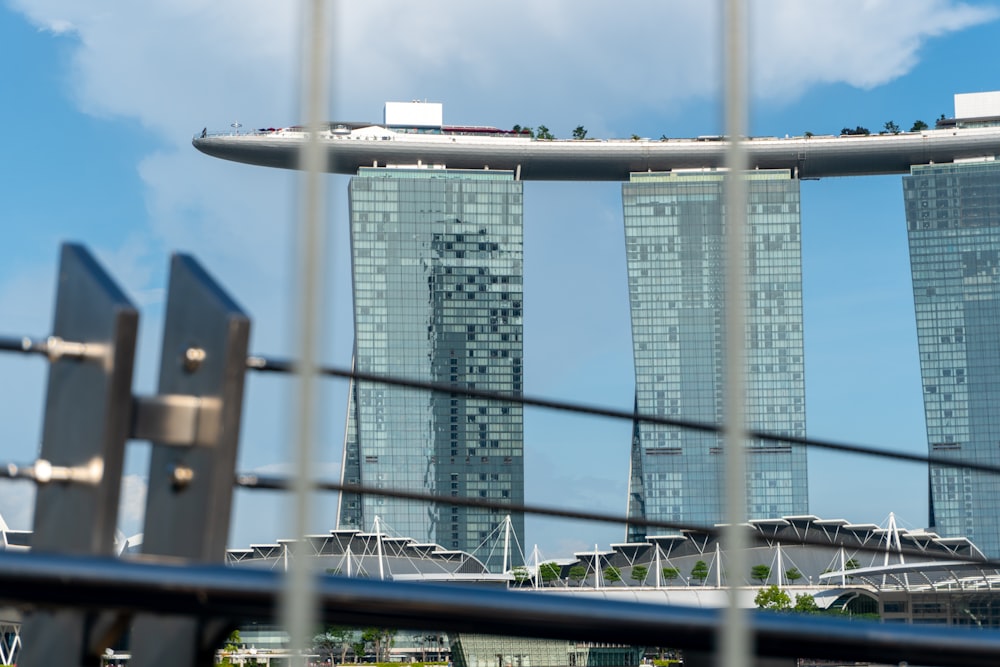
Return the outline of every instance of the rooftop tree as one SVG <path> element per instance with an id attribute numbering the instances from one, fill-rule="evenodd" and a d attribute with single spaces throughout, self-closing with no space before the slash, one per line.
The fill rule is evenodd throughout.
<path id="1" fill-rule="evenodd" d="M 693 567 L 690 574 L 691 578 L 703 582 L 708 576 L 709 572 L 708 567 L 706 562 L 702 560 L 698 560 Z"/>
<path id="2" fill-rule="evenodd" d="M 760 582 L 763 583 L 769 578 L 771 570 L 769 566 L 761 564 L 752 566 L 751 571 L 751 578 Z"/>

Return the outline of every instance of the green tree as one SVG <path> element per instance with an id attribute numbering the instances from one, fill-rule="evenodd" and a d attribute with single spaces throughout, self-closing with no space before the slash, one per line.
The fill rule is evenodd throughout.
<path id="1" fill-rule="evenodd" d="M 587 130 L 581 125 L 575 128 L 572 133 L 572 138 L 578 140 L 586 139 L 587 134 Z"/>
<path id="2" fill-rule="evenodd" d="M 532 578 L 529 570 L 526 566 L 518 566 L 512 569 L 512 574 L 516 583 L 523 584 L 527 582 Z"/>
<path id="3" fill-rule="evenodd" d="M 791 608 L 791 598 L 775 584 L 770 586 L 760 589 L 755 597 L 754 602 L 758 608 L 774 611 L 782 611 Z"/>
<path id="4" fill-rule="evenodd" d="M 851 558 L 846 561 L 844 568 L 845 570 L 858 569 L 860 565 L 856 558 Z"/>
<path id="5" fill-rule="evenodd" d="M 575 565 L 569 568 L 568 575 L 569 579 L 575 582 L 581 582 L 586 576 L 586 568 L 581 565 Z"/>
<path id="6" fill-rule="evenodd" d="M 340 663 L 346 662 L 346 654 L 349 647 L 354 636 L 354 632 L 349 628 L 337 626 L 331 626 L 322 633 L 315 635 L 312 640 L 312 649 L 322 656 L 326 655 L 332 664 L 335 662 L 334 657 L 338 651 L 340 654 Z"/>
<path id="7" fill-rule="evenodd" d="M 799 594 L 801 595 L 796 595 L 793 610 L 800 613 L 816 613 L 820 611 L 812 595 L 806 594 Z"/>
<path id="8" fill-rule="evenodd" d="M 539 567 L 539 576 L 543 583 L 547 584 L 559 579 L 561 574 L 561 568 L 555 563 L 547 562 L 549 563 L 542 563 Z"/>
<path id="9" fill-rule="evenodd" d="M 388 662 L 389 652 L 393 644 L 397 630 L 382 628 L 371 627 L 363 629 L 360 637 L 365 651 L 370 647 L 375 656 L 376 662 Z"/>
<path id="10" fill-rule="evenodd" d="M 763 583 L 769 578 L 771 570 L 769 566 L 761 564 L 752 566 L 751 571 L 751 578 L 760 582 Z"/>
<path id="11" fill-rule="evenodd" d="M 632 139 L 630 140 L 637 141 L 641 139 L 642 138 L 638 135 L 633 133 L 630 138 Z"/>
<path id="12" fill-rule="evenodd" d="M 363 662 L 366 654 L 366 642 L 361 635 L 357 635 L 355 639 L 351 644 L 351 646 L 354 656 L 355 662 Z"/>
<path id="13" fill-rule="evenodd" d="M 788 581 L 793 583 L 803 578 L 803 576 L 799 570 L 795 566 L 785 571 L 785 576 Z"/>
<path id="14" fill-rule="evenodd" d="M 862 126 L 857 126 L 853 129 L 846 127 L 841 130 L 842 135 L 856 136 L 865 135 L 869 135 L 871 134 L 870 130 Z"/>
<path id="15" fill-rule="evenodd" d="M 810 138 L 814 136 L 814 133 L 810 131 L 807 131 L 803 133 L 805 138 Z"/>
<path id="16" fill-rule="evenodd" d="M 910 132 L 917 132 L 922 131 L 928 129 L 928 125 L 923 121 L 919 119 L 915 121 L 910 129 Z"/>
<path id="17" fill-rule="evenodd" d="M 620 569 L 614 566 L 609 565 L 603 570 L 603 574 L 605 581 L 610 582 L 617 582 L 622 580 L 621 575 Z"/>
<path id="18" fill-rule="evenodd" d="M 239 629 L 235 629 L 230 634 L 226 640 L 222 650 L 225 652 L 230 653 L 236 652 L 241 647 L 241 639 Z"/>
<path id="19" fill-rule="evenodd" d="M 631 579 L 640 583 L 640 585 L 645 582 L 648 575 L 648 567 L 644 565 L 636 565 L 632 567 L 630 575 Z"/>
<path id="20" fill-rule="evenodd" d="M 539 125 L 537 131 L 535 135 L 536 138 L 541 139 L 551 140 L 555 138 L 547 127 L 543 125 Z"/>
<path id="21" fill-rule="evenodd" d="M 703 582 L 708 576 L 709 572 L 708 567 L 706 562 L 702 560 L 698 560 L 693 567 L 690 574 L 691 578 Z"/>
<path id="22" fill-rule="evenodd" d="M 890 120 L 884 124 L 884 131 L 887 133 L 896 134 L 900 134 L 900 128 L 895 122 Z"/>
<path id="23" fill-rule="evenodd" d="M 664 567 L 661 571 L 663 578 L 669 581 L 672 581 L 680 577 L 680 573 L 679 569 L 672 567 Z"/>
<path id="24" fill-rule="evenodd" d="M 352 628 L 344 626 L 332 626 L 327 629 L 327 633 L 336 639 L 340 644 L 340 652 L 341 656 L 340 661 L 342 664 L 346 662 L 348 651 L 352 648 L 352 643 L 357 632 Z"/>

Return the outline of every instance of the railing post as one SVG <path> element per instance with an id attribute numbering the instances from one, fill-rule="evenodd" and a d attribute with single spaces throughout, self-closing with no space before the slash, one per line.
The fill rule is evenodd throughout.
<path id="1" fill-rule="evenodd" d="M 162 556 L 200 563 L 223 562 L 228 537 L 250 327 L 249 317 L 191 256 L 176 255 L 172 258 L 158 390 L 159 397 L 173 396 L 198 397 L 202 405 L 193 443 L 181 446 L 153 438 L 142 554 L 152 557 Z M 169 664 L 173 667 L 213 664 L 214 649 L 227 628 L 221 622 L 209 628 L 195 618 L 140 616 L 135 619 L 131 636 L 132 664 L 137 667 Z"/>
<path id="2" fill-rule="evenodd" d="M 85 479 L 69 482 L 51 482 L 38 484 L 31 546 L 33 551 L 77 555 L 113 555 L 124 449 L 130 426 L 131 388 L 139 313 L 122 291 L 81 245 L 65 244 L 61 251 L 52 339 L 40 458 L 53 466 L 77 469 Z M 29 667 L 57 665 L 98 665 L 100 652 L 114 637 L 112 617 L 71 610 L 37 610 L 27 617 L 22 629 L 23 649 L 18 662 Z M 61 354 L 60 339 L 75 348 L 72 354 Z"/>

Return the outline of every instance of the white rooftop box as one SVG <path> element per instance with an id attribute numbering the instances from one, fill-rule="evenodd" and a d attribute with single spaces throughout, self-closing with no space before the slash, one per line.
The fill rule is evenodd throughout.
<path id="1" fill-rule="evenodd" d="M 961 119 L 982 118 L 1000 116 L 1000 91 L 960 94 L 954 95 L 955 105 L 955 119 Z"/>
<path id="2" fill-rule="evenodd" d="M 384 124 L 388 126 L 429 127 L 441 127 L 443 123 L 443 103 L 415 102 L 386 102 L 384 109 Z"/>

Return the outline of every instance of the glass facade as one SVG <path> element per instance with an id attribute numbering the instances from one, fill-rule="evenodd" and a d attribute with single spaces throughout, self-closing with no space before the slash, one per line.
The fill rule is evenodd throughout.
<path id="1" fill-rule="evenodd" d="M 623 645 L 574 642 L 569 641 L 499 636 L 464 633 L 455 636 L 452 646 L 452 658 L 456 667 L 631 667 L 641 664 L 644 652 L 643 648 Z"/>
<path id="2" fill-rule="evenodd" d="M 358 371 L 516 394 L 522 393 L 522 183 L 509 171 L 364 168 L 352 179 L 349 187 L 354 290 L 355 366 Z M 432 393 L 358 381 L 351 386 L 342 473 L 344 482 L 504 502 L 524 503 L 522 406 L 446 393 Z M 419 503 L 380 497 L 343 494 L 340 501 L 339 527 L 371 530 L 376 515 L 396 534 L 473 553 L 505 517 L 504 511 Z M 523 514 L 510 517 L 519 541 L 523 545 Z M 500 568 L 503 554 L 496 551 L 487 564 L 493 570 Z"/>
<path id="3" fill-rule="evenodd" d="M 722 423 L 725 378 L 724 285 L 724 175 L 719 172 L 637 173 L 622 188 L 636 386 L 636 409 L 642 414 L 710 423 Z M 805 437 L 803 338 L 799 181 L 784 170 L 748 172 L 747 381 L 747 416 L 749 428 L 798 437 Z M 709 525 L 724 521 L 724 461 L 721 436 L 636 421 L 633 431 L 628 510 L 631 517 Z M 756 440 L 748 444 L 747 511 L 751 519 L 807 514 L 808 503 L 805 447 Z M 640 540 L 646 531 L 640 526 L 629 526 L 628 540 Z"/>
<path id="4" fill-rule="evenodd" d="M 1000 163 L 982 162 L 913 167 L 903 182 L 929 453 L 933 456 L 1000 465 L 1000 346 L 997 339 L 1000 328 Z M 929 473 L 930 524 L 940 535 L 969 537 L 988 557 L 1000 557 L 1000 478 L 985 473 L 931 465 Z"/>

